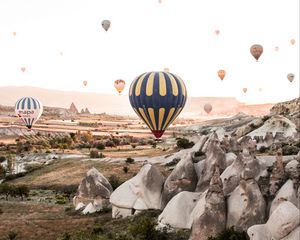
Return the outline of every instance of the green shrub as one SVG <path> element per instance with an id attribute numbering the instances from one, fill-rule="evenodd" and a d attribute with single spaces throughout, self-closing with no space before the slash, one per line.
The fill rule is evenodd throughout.
<path id="1" fill-rule="evenodd" d="M 18 233 L 16 230 L 10 230 L 8 234 L 8 238 L 9 240 L 13 240 L 17 239 Z"/>
<path id="2" fill-rule="evenodd" d="M 125 160 L 126 163 L 133 164 L 135 161 L 133 158 L 129 157 Z"/>
<path id="3" fill-rule="evenodd" d="M 0 163 L 4 162 L 6 160 L 5 156 L 0 156 Z"/>
<path id="4" fill-rule="evenodd" d="M 261 153 L 264 153 L 268 151 L 269 149 L 269 148 L 265 146 L 261 146 L 258 151 Z"/>
<path id="5" fill-rule="evenodd" d="M 118 176 L 114 175 L 112 175 L 108 177 L 108 179 L 114 191 L 116 188 L 117 188 L 123 183 Z"/>
<path id="6" fill-rule="evenodd" d="M 287 145 L 282 147 L 282 151 L 283 155 L 296 155 L 300 150 L 300 148 L 296 146 L 293 146 Z"/>
<path id="7" fill-rule="evenodd" d="M 180 149 L 181 148 L 185 149 L 190 148 L 194 146 L 194 142 L 191 141 L 191 143 L 188 139 L 184 138 L 181 138 L 177 140 L 177 145 Z"/>
<path id="8" fill-rule="evenodd" d="M 208 240 L 248 240 L 248 238 L 247 233 L 243 231 L 244 232 L 239 232 L 233 229 L 235 228 L 233 227 L 223 230 L 217 237 L 209 237 Z"/>
<path id="9" fill-rule="evenodd" d="M 90 158 L 104 158 L 105 157 L 103 153 L 100 152 L 100 153 L 96 150 L 91 150 L 90 153 Z"/>
<path id="10" fill-rule="evenodd" d="M 196 154 L 193 156 L 198 157 L 203 156 L 206 154 L 200 150 L 194 153 Z"/>
<path id="11" fill-rule="evenodd" d="M 123 172 L 126 173 L 128 173 L 129 169 L 129 167 L 125 166 L 123 168 Z"/>

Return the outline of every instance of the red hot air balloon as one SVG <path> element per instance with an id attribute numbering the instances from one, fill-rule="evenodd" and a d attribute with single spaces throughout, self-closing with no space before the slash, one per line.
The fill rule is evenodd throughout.
<path id="1" fill-rule="evenodd" d="M 26 68 L 24 67 L 22 67 L 21 70 L 23 72 L 25 72 Z"/>
<path id="2" fill-rule="evenodd" d="M 208 103 L 204 105 L 204 109 L 207 114 L 209 114 L 212 110 L 212 105 L 209 103 Z"/>

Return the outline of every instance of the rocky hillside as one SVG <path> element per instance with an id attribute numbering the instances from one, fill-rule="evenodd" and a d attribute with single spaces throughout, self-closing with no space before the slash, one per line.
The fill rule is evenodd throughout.
<path id="1" fill-rule="evenodd" d="M 286 115 L 295 116 L 296 114 L 299 118 L 300 110 L 300 96 L 299 98 L 293 99 L 293 100 L 280 103 L 274 105 L 270 110 L 271 114 Z"/>

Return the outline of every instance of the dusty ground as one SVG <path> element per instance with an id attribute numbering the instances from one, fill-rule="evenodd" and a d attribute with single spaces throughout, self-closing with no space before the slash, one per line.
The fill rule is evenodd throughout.
<path id="1" fill-rule="evenodd" d="M 0 201 L 0 209 L 2 209 L 0 229 L 0 240 L 7 240 L 9 232 L 13 231 L 17 232 L 17 239 L 20 240 L 54 240 L 66 232 L 72 232 L 80 229 L 85 230 L 93 225 L 96 218 L 96 216 L 69 215 L 66 209 L 68 205 L 35 204 L 31 202 L 12 202 Z"/>

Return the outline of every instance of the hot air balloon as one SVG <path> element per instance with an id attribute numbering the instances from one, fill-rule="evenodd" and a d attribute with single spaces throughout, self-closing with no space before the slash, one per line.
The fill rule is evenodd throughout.
<path id="1" fill-rule="evenodd" d="M 257 89 L 260 91 L 258 92 L 262 92 L 262 88 Z"/>
<path id="2" fill-rule="evenodd" d="M 138 76 L 131 84 L 129 92 L 129 98 L 131 106 L 136 113 L 146 124 L 158 140 L 161 137 L 170 124 L 175 120 L 185 106 L 187 95 L 187 91 L 184 83 L 182 79 L 174 74 L 167 72 L 147 72 Z"/>
<path id="3" fill-rule="evenodd" d="M 119 80 L 115 80 L 114 85 L 114 86 L 119 93 L 120 95 L 121 93 L 125 87 L 125 81 L 121 79 L 117 79 Z"/>
<path id="4" fill-rule="evenodd" d="M 218 75 L 221 80 L 223 80 L 226 74 L 226 71 L 221 69 L 221 70 L 218 71 Z"/>
<path id="5" fill-rule="evenodd" d="M 287 76 L 288 79 L 291 83 L 294 79 L 295 75 L 293 73 L 289 73 Z"/>
<path id="6" fill-rule="evenodd" d="M 292 45 L 294 45 L 296 41 L 294 40 L 296 39 L 291 39 L 290 41 Z"/>
<path id="7" fill-rule="evenodd" d="M 204 109 L 207 114 L 209 114 L 212 110 L 212 105 L 209 103 L 208 103 L 204 105 Z"/>
<path id="8" fill-rule="evenodd" d="M 218 35 L 219 35 L 220 31 L 221 30 L 215 30 L 215 34 Z"/>
<path id="9" fill-rule="evenodd" d="M 85 80 L 84 82 L 83 80 L 83 85 L 86 86 L 88 82 Z"/>
<path id="10" fill-rule="evenodd" d="M 43 106 L 41 102 L 37 99 L 30 97 L 23 97 L 16 102 L 15 107 L 15 113 L 18 117 L 22 119 L 26 126 L 29 130 L 31 129 L 33 124 L 39 119 L 42 114 L 43 110 Z"/>
<path id="11" fill-rule="evenodd" d="M 104 31 L 108 31 L 109 27 L 110 29 L 111 22 L 108 20 L 103 20 L 102 23 L 102 27 L 106 30 Z"/>
<path id="12" fill-rule="evenodd" d="M 170 71 L 169 68 L 164 68 L 163 71 L 168 72 Z"/>
<path id="13" fill-rule="evenodd" d="M 25 72 L 26 68 L 24 67 L 22 67 L 21 70 L 23 72 Z"/>
<path id="14" fill-rule="evenodd" d="M 247 88 L 243 88 L 243 92 L 246 93 L 247 92 Z"/>
<path id="15" fill-rule="evenodd" d="M 12 36 L 16 36 L 16 32 L 11 33 L 14 35 Z"/>
<path id="16" fill-rule="evenodd" d="M 257 62 L 263 52 L 263 48 L 262 46 L 258 44 L 255 44 L 251 46 L 250 51 L 250 52 L 252 55 L 256 60 Z"/>
<path id="17" fill-rule="evenodd" d="M 276 51 L 280 50 L 279 49 L 279 47 L 277 46 L 273 49 Z"/>
<path id="18" fill-rule="evenodd" d="M 63 56 L 63 52 L 60 52 L 60 56 Z"/>

